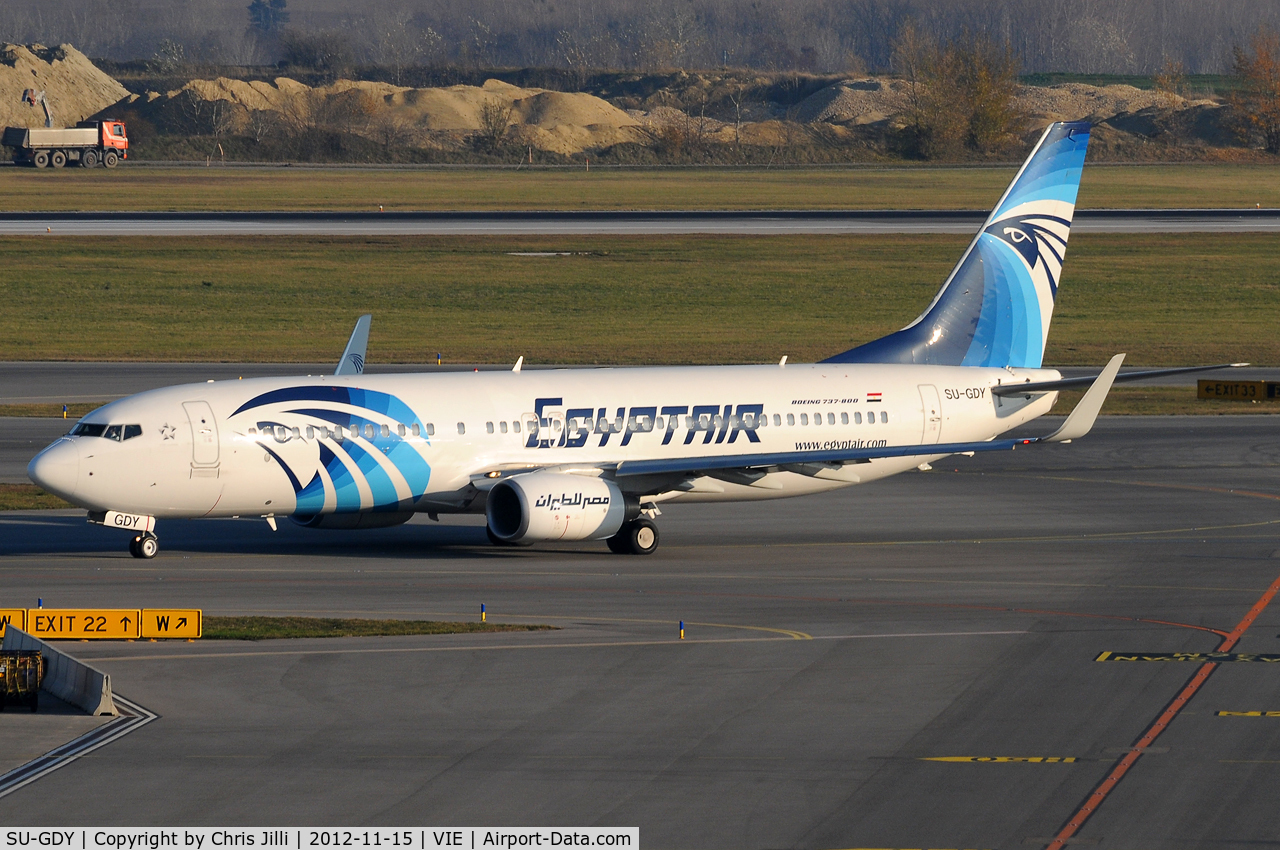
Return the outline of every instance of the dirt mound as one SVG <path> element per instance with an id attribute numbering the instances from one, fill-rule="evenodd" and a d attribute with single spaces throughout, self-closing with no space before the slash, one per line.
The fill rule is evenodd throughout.
<path id="1" fill-rule="evenodd" d="M 129 95 L 126 89 L 91 63 L 85 56 L 66 43 L 53 49 L 36 44 L 27 46 L 6 44 L 0 47 L 0 126 L 45 127 L 44 109 L 38 105 L 33 108 L 21 101 L 22 92 L 29 88 L 44 92 L 53 115 L 54 127 L 72 126 Z"/>
<path id="2" fill-rule="evenodd" d="M 1164 92 L 1140 89 L 1127 85 L 1096 86 L 1077 83 L 1067 83 L 1047 87 L 1035 86 L 1019 86 L 1014 105 L 1027 116 L 1029 125 L 1041 126 L 1050 120 L 1088 120 L 1097 123 L 1122 115 L 1153 109 L 1184 110 L 1217 104 L 1208 100 L 1189 100 Z M 800 103 L 796 112 L 796 120 L 806 123 L 859 124 L 875 123 L 902 114 L 908 107 L 908 81 L 881 78 L 866 78 L 838 82 L 815 93 Z"/>
<path id="3" fill-rule="evenodd" d="M 181 89 L 162 94 L 152 93 L 134 102 L 163 126 L 184 117 L 219 114 L 218 110 L 202 109 L 202 104 L 223 104 L 231 113 L 220 117 L 236 131 L 243 131 L 258 113 L 275 113 L 282 122 L 305 126 L 335 126 L 371 138 L 379 138 L 392 123 L 410 140 L 422 144 L 451 134 L 459 138 L 486 131 L 486 109 L 490 110 L 490 121 L 507 113 L 509 133 L 525 143 L 544 150 L 567 154 L 645 139 L 635 118 L 594 95 L 524 88 L 489 79 L 482 87 L 461 85 L 442 88 L 415 89 L 378 82 L 340 80 L 328 86 L 313 88 L 283 76 L 272 84 L 225 79 L 193 80 Z"/>
<path id="4" fill-rule="evenodd" d="M 908 83 L 902 80 L 867 78 L 856 80 L 847 80 L 827 87 L 810 96 L 800 103 L 797 110 L 796 120 L 806 123 L 821 122 L 835 124 L 863 124 L 879 122 L 905 111 L 908 105 L 907 96 Z"/>
<path id="5" fill-rule="evenodd" d="M 1101 87 L 1077 83 L 1068 83 L 1046 87 L 1020 86 L 1015 102 L 1021 111 L 1041 123 L 1047 120 L 1087 120 L 1098 123 L 1126 113 L 1134 113 L 1153 108 L 1183 109 L 1213 102 L 1205 100 L 1191 101 L 1170 93 L 1140 89 L 1127 85 L 1113 85 Z"/>

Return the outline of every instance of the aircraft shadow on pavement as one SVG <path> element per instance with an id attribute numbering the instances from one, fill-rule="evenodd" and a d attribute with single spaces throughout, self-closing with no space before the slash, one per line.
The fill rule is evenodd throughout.
<path id="1" fill-rule="evenodd" d="M 273 533 L 262 519 L 162 520 L 157 528 L 162 550 L 154 561 L 136 561 L 160 565 L 184 554 L 267 555 L 296 555 L 372 559 L 489 558 L 542 551 L 521 547 L 496 547 L 489 543 L 483 526 L 413 523 L 391 528 L 353 531 L 299 528 L 286 518 L 277 518 L 279 530 Z M 10 514 L 5 525 L 5 555 L 51 555 L 117 558 L 135 562 L 128 552 L 128 533 L 88 524 L 80 515 Z M 603 544 L 584 546 L 581 554 L 603 554 Z M 556 554 L 568 554 L 580 550 L 560 548 Z"/>

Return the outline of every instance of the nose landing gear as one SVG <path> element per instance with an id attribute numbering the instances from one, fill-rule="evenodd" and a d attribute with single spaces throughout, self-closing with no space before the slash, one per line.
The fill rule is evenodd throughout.
<path id="1" fill-rule="evenodd" d="M 154 558 L 158 552 L 158 538 L 152 532 L 146 532 L 135 535 L 131 540 L 129 546 L 130 553 L 134 558 L 149 559 Z"/>

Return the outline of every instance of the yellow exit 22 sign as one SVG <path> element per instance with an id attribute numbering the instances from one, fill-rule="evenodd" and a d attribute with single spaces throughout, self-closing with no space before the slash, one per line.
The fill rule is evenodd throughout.
<path id="1" fill-rule="evenodd" d="M 137 639 L 141 634 L 142 613 L 140 609 L 27 609 L 27 633 L 41 639 Z"/>
<path id="2" fill-rule="evenodd" d="M 202 637 L 202 611 L 198 609 L 16 609 L 0 608 L 0 637 L 6 624 L 10 623 L 37 638 L 53 640 L 120 639 L 194 639 Z"/>

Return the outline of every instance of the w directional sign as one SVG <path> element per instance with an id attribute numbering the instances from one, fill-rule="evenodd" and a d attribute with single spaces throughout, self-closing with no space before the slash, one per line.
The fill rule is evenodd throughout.
<path id="1" fill-rule="evenodd" d="M 198 609 L 143 609 L 142 615 L 141 637 L 145 639 L 193 639 L 200 638 L 202 633 L 202 611 Z"/>

